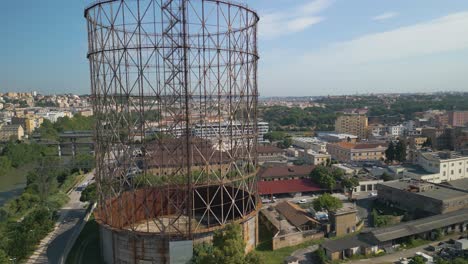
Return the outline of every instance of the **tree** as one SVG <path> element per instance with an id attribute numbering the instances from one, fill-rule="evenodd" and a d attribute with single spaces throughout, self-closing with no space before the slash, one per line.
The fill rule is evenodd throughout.
<path id="1" fill-rule="evenodd" d="M 406 143 L 401 140 L 399 140 L 395 148 L 395 159 L 400 162 L 404 162 L 406 160 L 407 150 Z"/>
<path id="2" fill-rule="evenodd" d="M 395 146 L 393 142 L 390 142 L 386 151 L 385 152 L 386 159 L 391 162 L 391 161 L 395 160 Z"/>
<path id="3" fill-rule="evenodd" d="M 443 235 L 443 233 L 441 229 L 440 228 L 435 230 L 434 231 L 434 239 L 435 241 L 440 240 L 442 239 Z"/>
<path id="4" fill-rule="evenodd" d="M 268 133 L 267 132 L 264 136 L 265 141 L 266 140 L 269 140 L 271 142 L 283 140 L 286 136 L 286 133 L 278 131 L 273 131 Z"/>
<path id="5" fill-rule="evenodd" d="M 223 230 L 219 230 L 214 233 L 212 245 L 207 244 L 195 247 L 193 260 L 191 261 L 195 264 L 215 264 L 219 263 L 232 264 L 259 264 L 263 262 L 257 254 L 253 253 L 245 254 L 245 243 L 242 237 L 242 230 L 240 224 L 227 224 Z"/>
<path id="6" fill-rule="evenodd" d="M 314 252 L 314 263 L 320 264 L 324 264 L 327 263 L 327 258 L 325 252 L 322 248 L 320 248 Z"/>
<path id="7" fill-rule="evenodd" d="M 9 258 L 5 252 L 5 250 L 4 252 L 1 248 L 0 251 L 0 263 L 8 263 L 10 262 Z"/>
<path id="8" fill-rule="evenodd" d="M 94 167 L 95 159 L 94 161 L 94 156 L 90 154 L 78 154 L 75 158 L 73 165 L 73 167 L 72 172 L 76 172 L 80 171 L 81 172 L 87 173 L 93 169 Z"/>
<path id="9" fill-rule="evenodd" d="M 355 177 L 350 177 L 348 178 L 344 178 L 341 182 L 342 186 L 349 190 L 353 191 L 354 187 L 359 186 L 359 180 Z"/>
<path id="10" fill-rule="evenodd" d="M 332 174 L 328 168 L 321 165 L 320 165 L 316 167 L 315 167 L 310 174 L 311 179 L 322 187 L 331 190 L 333 190 L 335 186 L 336 182 L 335 178 Z"/>
<path id="11" fill-rule="evenodd" d="M 91 203 L 95 202 L 97 199 L 96 187 L 96 183 L 93 183 L 89 185 L 81 192 L 80 200 L 81 202 L 85 202 L 87 201 Z"/>
<path id="12" fill-rule="evenodd" d="M 426 262 L 422 256 L 416 256 L 414 257 L 410 260 L 409 264 L 425 264 Z"/>
<path id="13" fill-rule="evenodd" d="M 205 242 L 203 242 L 203 243 L 195 245 L 193 254 L 192 263 L 196 264 L 200 264 L 204 263 L 211 264 L 213 260 L 214 262 L 213 255 L 213 245 Z"/>
<path id="14" fill-rule="evenodd" d="M 292 139 L 289 137 L 287 137 L 282 140 L 283 141 L 278 142 L 277 146 L 280 148 L 284 149 L 289 148 L 292 144 Z"/>
<path id="15" fill-rule="evenodd" d="M 343 206 L 341 201 L 337 198 L 327 193 L 325 193 L 313 201 L 313 206 L 315 210 L 319 211 L 324 209 L 328 211 L 334 211 L 342 207 Z"/>

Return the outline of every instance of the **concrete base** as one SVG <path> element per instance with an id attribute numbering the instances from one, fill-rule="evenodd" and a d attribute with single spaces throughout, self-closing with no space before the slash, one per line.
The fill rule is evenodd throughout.
<path id="1" fill-rule="evenodd" d="M 170 241 L 168 238 L 161 236 L 157 233 L 151 233 L 133 232 L 129 230 L 120 230 L 112 229 L 104 225 L 100 225 L 101 248 L 103 260 L 108 264 L 156 264 L 189 263 L 193 254 L 193 244 L 212 241 L 214 231 L 194 234 L 194 241 Z M 255 215 L 241 223 L 244 240 L 246 243 L 246 252 L 253 250 L 258 242 L 258 217 Z"/>

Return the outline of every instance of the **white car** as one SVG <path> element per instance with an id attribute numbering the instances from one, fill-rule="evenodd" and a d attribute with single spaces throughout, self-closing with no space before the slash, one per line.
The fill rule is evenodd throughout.
<path id="1" fill-rule="evenodd" d="M 369 193 L 370 198 L 371 197 L 375 197 L 379 195 L 375 192 L 373 192 Z"/>
<path id="2" fill-rule="evenodd" d="M 307 200 L 306 199 L 302 199 L 298 201 L 298 204 L 303 204 L 307 203 Z"/>

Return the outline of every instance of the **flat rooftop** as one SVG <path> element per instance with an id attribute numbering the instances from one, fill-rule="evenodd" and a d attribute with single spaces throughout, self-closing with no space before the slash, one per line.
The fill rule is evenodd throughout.
<path id="1" fill-rule="evenodd" d="M 416 175 L 423 175 L 421 176 L 427 175 L 434 174 L 434 173 L 426 171 L 424 168 L 418 165 L 405 165 L 401 167 L 406 170 L 409 173 Z"/>
<path id="2" fill-rule="evenodd" d="M 446 160 L 463 158 L 467 158 L 467 156 L 465 156 L 458 152 L 452 151 L 451 152 L 445 151 L 439 151 L 437 152 L 425 152 L 421 154 L 423 156 L 427 159 L 436 160 Z"/>
<path id="3" fill-rule="evenodd" d="M 439 186 L 429 183 L 425 183 L 417 181 L 409 180 L 400 180 L 396 181 L 390 181 L 379 184 L 396 189 L 403 190 L 407 190 L 405 191 L 415 194 L 413 195 L 418 195 L 427 197 L 438 200 L 448 200 L 464 196 L 468 197 L 468 193 L 451 189 L 449 188 Z M 413 191 L 420 187 L 426 190 L 422 191 Z"/>
<path id="4" fill-rule="evenodd" d="M 468 216 L 468 209 L 463 209 L 446 214 L 442 215 L 438 215 L 420 219 L 402 223 L 398 225 L 384 228 L 380 228 L 369 231 L 377 241 L 383 242 L 425 232 L 459 223 L 467 222 Z"/>

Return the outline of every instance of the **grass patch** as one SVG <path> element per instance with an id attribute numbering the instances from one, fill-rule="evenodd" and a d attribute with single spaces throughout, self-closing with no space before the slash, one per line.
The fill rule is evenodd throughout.
<path id="1" fill-rule="evenodd" d="M 92 215 L 81 232 L 77 239 L 66 260 L 66 264 L 79 264 L 83 263 L 96 264 L 103 263 L 101 256 L 100 247 L 100 242 L 99 227 Z"/>

